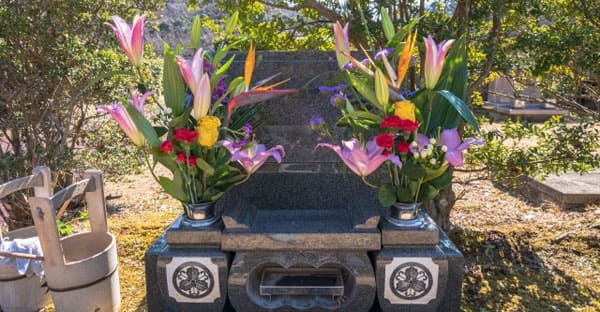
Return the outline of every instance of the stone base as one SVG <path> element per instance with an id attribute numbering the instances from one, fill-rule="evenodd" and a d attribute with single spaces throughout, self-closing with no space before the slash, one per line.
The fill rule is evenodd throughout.
<path id="1" fill-rule="evenodd" d="M 331 252 L 317 251 L 291 252 L 240 252 L 235 255 L 229 274 L 229 296 L 232 306 L 238 311 L 323 311 L 327 310 L 344 311 L 369 311 L 375 299 L 375 278 L 371 262 L 366 252 L 346 251 Z M 269 272 L 279 272 L 278 280 L 285 284 L 277 289 L 268 289 Z M 305 272 L 314 272 L 315 278 L 305 277 L 297 277 L 295 268 L 300 268 Z M 294 279 L 302 281 L 306 285 L 313 286 L 300 289 L 294 285 Z M 339 276 L 338 285 L 326 279 L 328 275 Z"/>
<path id="2" fill-rule="evenodd" d="M 150 248 L 146 251 L 145 258 L 148 311 L 223 311 L 227 300 L 227 286 L 229 254 L 223 252 L 218 248 L 188 246 L 184 248 L 175 248 L 166 244 L 166 234 L 158 238 Z"/>
<path id="3" fill-rule="evenodd" d="M 460 311 L 460 306 L 464 259 L 461 253 L 442 231 L 439 231 L 439 245 L 427 247 L 413 245 L 412 247 L 402 246 L 386 246 L 377 254 L 376 261 L 377 292 L 378 302 L 382 311 L 405 311 L 409 312 L 426 311 Z"/>

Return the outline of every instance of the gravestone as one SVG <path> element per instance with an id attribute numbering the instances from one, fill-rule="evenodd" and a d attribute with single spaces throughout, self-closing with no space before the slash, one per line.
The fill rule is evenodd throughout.
<path id="1" fill-rule="evenodd" d="M 257 52 L 257 68 L 253 82 L 280 72 L 282 78 L 293 78 L 284 88 L 299 88 L 299 94 L 260 104 L 259 113 L 264 122 L 256 137 L 268 146 L 282 144 L 287 151 L 282 164 L 268 163 L 245 183 L 227 192 L 219 201 L 216 209 L 222 221 L 208 228 L 194 228 L 184 225 L 179 218 L 146 252 L 146 275 L 149 311 L 222 311 L 459 311 L 463 270 L 463 257 L 453 244 L 426 214 L 422 213 L 423 223 L 415 227 L 403 228 L 385 222 L 382 216 L 390 213 L 378 204 L 374 190 L 364 185 L 361 180 L 345 168 L 335 153 L 327 149 L 314 150 L 316 143 L 328 141 L 309 129 L 309 120 L 319 113 L 330 126 L 340 117 L 339 113 L 317 89 L 319 85 L 332 78 L 337 70 L 334 52 L 303 51 L 299 52 Z M 241 74 L 245 55 L 241 52 L 232 66 Z M 195 273 L 191 284 L 187 272 Z M 194 285 L 194 293 L 189 293 L 190 285 Z"/>
<path id="2" fill-rule="evenodd" d="M 489 83 L 488 88 L 488 100 L 483 107 L 492 118 L 498 119 L 515 118 L 519 117 L 523 120 L 538 122 L 539 121 L 544 121 L 555 115 L 567 115 L 568 111 L 554 107 L 553 105 L 545 103 L 529 102 L 519 99 L 514 99 L 515 91 L 514 84 L 508 78 L 502 77 Z M 518 93 L 533 98 L 542 98 L 541 90 L 535 86 L 525 86 L 525 88 Z"/>
<path id="3" fill-rule="evenodd" d="M 565 173 L 560 175 L 549 175 L 546 179 L 541 180 L 530 178 L 527 184 L 527 194 L 539 202 L 548 201 L 554 202 L 563 208 L 568 208 L 582 206 L 588 204 L 600 203 L 600 170 L 596 170 L 584 174 L 580 174 L 572 172 Z"/>

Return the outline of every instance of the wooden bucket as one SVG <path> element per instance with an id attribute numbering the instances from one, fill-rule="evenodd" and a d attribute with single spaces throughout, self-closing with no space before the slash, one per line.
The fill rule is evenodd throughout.
<path id="1" fill-rule="evenodd" d="M 44 278 L 36 275 L 27 276 L 19 273 L 17 269 L 13 267 L 0 264 L 0 310 L 6 312 L 18 312 L 39 311 L 50 303 L 50 297 L 46 283 Z M 46 167 L 36 167 L 31 176 L 21 178 L 9 181 L 0 186 L 0 199 L 10 194 L 24 189 L 33 188 L 35 196 L 44 197 L 49 197 L 52 193 L 50 170 Z M 23 239 L 37 236 L 35 226 L 18 229 L 8 232 L 6 236 L 11 240 L 16 239 Z M 10 253 L 2 256 L 11 256 Z"/>
<path id="2" fill-rule="evenodd" d="M 48 285 L 56 310 L 62 312 L 107 311 L 118 311 L 120 307 L 120 296 L 116 242 L 115 237 L 107 231 L 107 222 L 102 177 L 101 172 L 88 169 L 85 173 L 85 179 L 62 190 L 50 198 L 30 197 L 29 202 L 44 255 L 44 268 Z M 60 207 L 62 203 L 80 194 L 85 194 L 91 226 L 91 231 L 60 238 L 56 224 L 56 207 Z"/>

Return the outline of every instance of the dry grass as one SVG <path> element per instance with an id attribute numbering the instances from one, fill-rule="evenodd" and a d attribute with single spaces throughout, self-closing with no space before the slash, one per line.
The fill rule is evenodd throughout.
<path id="1" fill-rule="evenodd" d="M 549 203 L 540 205 L 528 202 L 525 198 L 497 187 L 486 181 L 480 181 L 467 186 L 464 198 L 457 202 L 451 218 L 456 228 L 452 235 L 452 239 L 465 255 L 465 277 L 463 285 L 463 311 L 600 311 L 600 208 L 596 206 L 582 207 L 576 210 L 564 211 Z M 110 197 L 108 204 L 110 229 L 117 237 L 119 250 L 122 311 L 146 311 L 145 300 L 144 252 L 175 218 L 181 210 L 178 203 L 162 193 L 160 188 L 149 175 L 123 176 L 117 181 L 107 181 L 105 194 Z M 459 193 L 463 189 L 454 189 Z"/>

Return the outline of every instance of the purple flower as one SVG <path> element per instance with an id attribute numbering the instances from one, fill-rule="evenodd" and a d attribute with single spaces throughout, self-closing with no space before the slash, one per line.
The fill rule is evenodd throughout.
<path id="1" fill-rule="evenodd" d="M 392 48 L 385 48 L 385 49 L 378 51 L 375 56 L 375 60 L 381 59 L 382 57 L 386 57 L 394 52 L 394 49 Z"/>
<path id="2" fill-rule="evenodd" d="M 311 128 L 315 128 L 318 127 L 324 123 L 324 118 L 320 116 L 314 116 L 310 121 L 310 126 Z"/>
<path id="3" fill-rule="evenodd" d="M 389 159 L 388 156 L 382 155 L 384 148 L 380 147 L 372 140 L 367 143 L 364 148 L 361 148 L 361 143 L 355 138 L 353 138 L 348 141 L 342 141 L 343 148 L 339 146 L 325 143 L 321 143 L 316 146 L 316 148 L 323 147 L 327 147 L 335 151 L 348 168 L 356 174 L 363 177 L 367 176 L 374 172 L 383 162 Z"/>
<path id="4" fill-rule="evenodd" d="M 347 62 L 343 67 L 343 69 L 347 70 L 354 69 L 355 67 L 355 65 L 351 62 Z M 370 63 L 369 59 L 364 59 L 360 61 L 361 64 L 366 66 L 366 65 L 370 64 Z"/>
<path id="5" fill-rule="evenodd" d="M 342 83 L 335 86 L 330 87 L 328 86 L 319 86 L 318 90 L 319 89 L 322 92 L 326 93 L 333 94 L 346 88 L 347 87 L 346 85 Z"/>
<path id="6" fill-rule="evenodd" d="M 347 99 L 343 93 L 339 92 L 330 97 L 330 104 L 337 107 L 336 103 L 344 103 Z"/>
<path id="7" fill-rule="evenodd" d="M 265 145 L 254 142 L 249 143 L 246 147 L 242 149 L 234 146 L 233 142 L 228 140 L 224 140 L 217 143 L 229 150 L 232 155 L 231 161 L 237 161 L 246 171 L 249 176 L 259 169 L 269 157 L 273 157 L 280 164 L 282 159 L 285 155 L 285 150 L 280 144 L 266 151 Z"/>
<path id="8" fill-rule="evenodd" d="M 206 60 L 204 60 L 203 63 L 203 68 L 205 73 L 207 73 L 212 76 L 212 75 L 214 72 L 214 66 L 210 61 Z"/>
<path id="9" fill-rule="evenodd" d="M 445 160 L 453 166 L 458 167 L 462 166 L 464 162 L 462 155 L 462 151 L 467 149 L 471 144 L 483 145 L 484 142 L 477 140 L 473 138 L 466 138 L 461 144 L 461 139 L 459 134 L 456 128 L 451 129 L 443 130 L 440 136 L 439 144 L 440 144 L 444 150 L 444 145 L 447 149 L 445 156 Z"/>
<path id="10" fill-rule="evenodd" d="M 215 102 L 219 100 L 226 93 L 228 86 L 226 82 L 226 78 L 224 75 L 219 81 L 215 87 L 212 93 L 211 98 L 212 102 Z M 223 99 L 221 103 L 222 105 L 226 105 L 227 103 L 227 99 Z"/>

